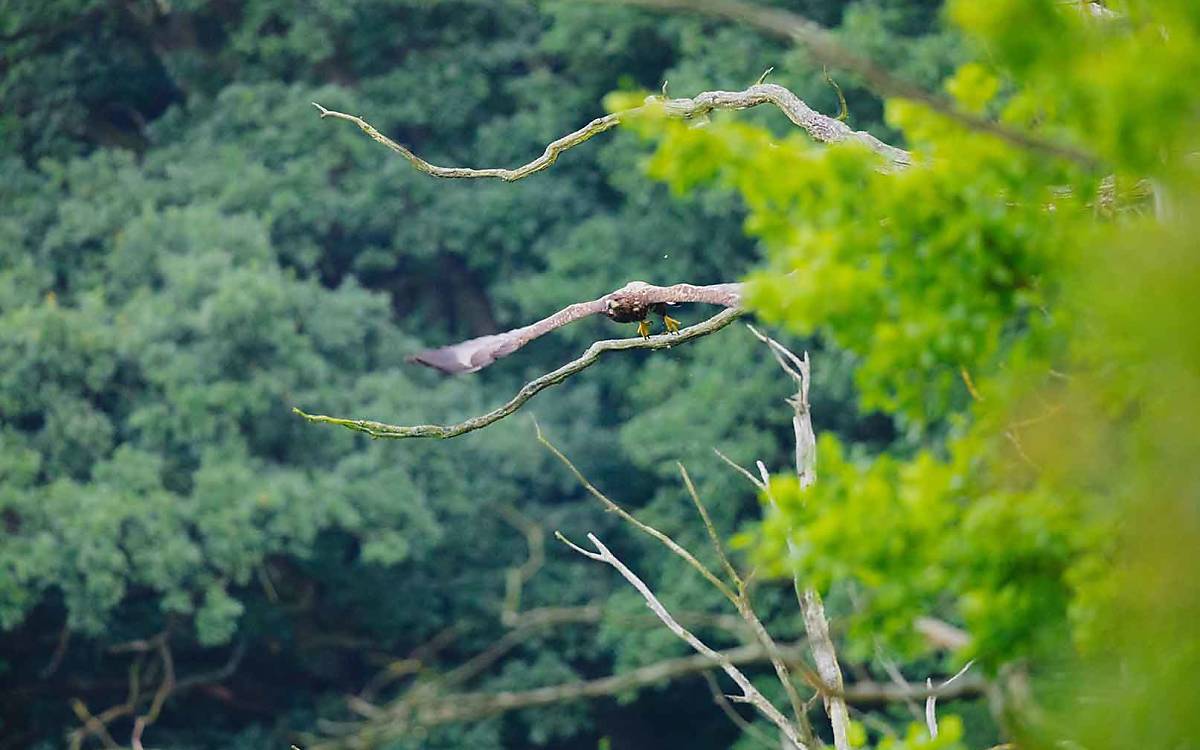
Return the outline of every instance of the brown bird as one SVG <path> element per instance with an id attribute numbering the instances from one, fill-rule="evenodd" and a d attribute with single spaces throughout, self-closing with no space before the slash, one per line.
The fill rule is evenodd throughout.
<path id="1" fill-rule="evenodd" d="M 702 303 L 733 307 L 741 305 L 741 284 L 730 283 L 702 286 L 683 284 L 661 287 L 634 280 L 621 288 L 592 301 L 573 304 L 546 318 L 530 325 L 497 334 L 479 337 L 446 347 L 426 350 L 409 357 L 409 361 L 420 363 L 450 374 L 475 372 L 510 354 L 531 341 L 564 325 L 594 314 L 602 314 L 619 323 L 638 322 L 638 333 L 645 338 L 649 337 L 650 327 L 647 315 L 653 313 L 661 316 L 668 333 L 678 332 L 680 323 L 665 313 L 668 306 L 684 303 Z"/>

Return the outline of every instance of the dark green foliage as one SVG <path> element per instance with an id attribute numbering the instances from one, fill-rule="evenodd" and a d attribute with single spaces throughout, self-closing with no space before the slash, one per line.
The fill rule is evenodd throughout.
<path id="1" fill-rule="evenodd" d="M 447 182 L 422 176 L 344 123 L 318 120 L 309 101 L 360 114 L 434 162 L 481 166 L 521 164 L 552 139 L 599 114 L 609 91 L 671 83 L 672 92 L 745 87 L 765 69 L 829 112 L 837 105 L 819 70 L 771 42 L 725 24 L 570 3 L 480 2 L 224 3 L 146 2 L 8 3 L 0 16 L 0 132 L 4 137 L 0 214 L 0 747 L 55 746 L 78 722 L 67 701 L 78 696 L 94 714 L 123 702 L 132 655 L 108 649 L 167 630 L 180 678 L 217 669 L 242 645 L 235 680 L 175 695 L 147 735 L 159 747 L 266 747 L 315 728 L 318 717 L 347 718 L 342 696 L 360 690 L 381 668 L 454 624 L 460 637 L 432 659 L 436 668 L 458 664 L 499 637 L 505 568 L 525 559 L 524 540 L 494 509 L 508 502 L 551 529 L 594 530 L 620 546 L 672 604 L 698 611 L 717 602 L 693 576 L 607 518 L 536 444 L 523 416 L 447 444 L 383 444 L 303 423 L 290 406 L 397 421 L 450 421 L 486 410 L 596 337 L 619 335 L 607 322 L 576 324 L 477 377 L 444 380 L 402 362 L 417 347 L 517 325 L 638 278 L 657 283 L 735 281 L 759 263 L 738 197 L 700 194 L 677 199 L 641 175 L 645 147 L 631 133 L 612 133 L 565 155 L 553 169 L 518 184 Z M 706 553 L 702 533 L 675 475 L 674 460 L 688 462 L 725 533 L 758 514 L 752 491 L 710 454 L 715 445 L 740 461 L 786 466 L 792 442 L 780 376 L 746 331 L 734 328 L 698 345 L 660 355 L 614 358 L 530 405 L 557 443 L 615 497 Z M 645 608 L 586 564 L 553 547 L 547 565 L 524 591 L 525 607 L 609 602 L 610 620 L 598 630 L 568 625 L 534 640 L 469 688 L 528 688 L 684 653 L 665 630 L 629 627 L 620 614 Z M 627 708 L 573 704 L 436 731 L 421 747 L 580 746 L 607 734 L 647 735 Z M 850 388 L 851 359 L 835 349 L 817 348 L 817 426 L 866 443 L 891 440 L 890 422 L 857 417 Z M 890 48 L 891 28 L 918 35 L 932 22 L 930 4 L 857 6 L 848 15 L 847 38 L 873 49 Z M 655 710 L 681 719 L 711 706 L 702 685 L 646 693 Z M 917 43 L 913 74 L 934 79 L 950 44 L 936 36 Z M 783 637 L 797 632 L 789 600 L 768 589 L 760 595 Z M 855 127 L 877 124 L 878 103 L 846 81 Z M 843 4 L 809 2 L 814 18 L 837 25 Z M 728 746 L 734 732 L 717 717 L 708 747 Z M 784 128 L 780 115 L 754 112 L 746 118 Z M 53 653 L 63 627 L 71 633 L 60 663 Z M 120 718 L 111 728 L 123 743 L 132 723 Z"/>

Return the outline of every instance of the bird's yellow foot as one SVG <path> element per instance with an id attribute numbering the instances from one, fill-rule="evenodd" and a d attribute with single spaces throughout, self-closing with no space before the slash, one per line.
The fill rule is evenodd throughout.
<path id="1" fill-rule="evenodd" d="M 649 320 L 643 320 L 638 323 L 637 333 L 644 339 L 649 338 L 650 334 L 651 324 Z"/>
<path id="2" fill-rule="evenodd" d="M 668 333 L 678 333 L 680 329 L 680 322 L 666 315 L 663 315 L 663 322 Z"/>

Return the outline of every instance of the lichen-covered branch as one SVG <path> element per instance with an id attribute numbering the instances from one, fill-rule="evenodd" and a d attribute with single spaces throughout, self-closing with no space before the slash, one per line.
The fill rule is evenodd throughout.
<path id="1" fill-rule="evenodd" d="M 419 171 L 432 176 L 444 178 L 495 178 L 507 181 L 515 181 L 550 167 L 561 153 L 617 126 L 630 117 L 660 112 L 673 119 L 691 119 L 701 117 L 715 110 L 741 110 L 765 104 L 773 104 L 793 123 L 807 132 L 817 141 L 827 143 L 854 141 L 864 145 L 898 167 L 910 165 L 911 157 L 908 151 L 886 144 L 867 132 L 853 130 L 843 122 L 815 111 L 789 90 L 776 84 L 758 83 L 742 91 L 708 91 L 689 98 L 649 97 L 643 106 L 597 118 L 580 128 L 548 144 L 543 153 L 532 161 L 516 168 L 474 168 L 437 166 L 423 159 L 406 147 L 386 136 L 361 117 L 328 109 L 314 102 L 322 118 L 336 118 L 354 123 L 367 135 L 407 160 Z"/>
<path id="2" fill-rule="evenodd" d="M 514 413 L 537 393 L 561 382 L 589 367 L 607 352 L 640 349 L 654 350 L 670 348 L 716 332 L 727 326 L 743 313 L 742 308 L 729 308 L 700 323 L 681 330 L 676 334 L 657 335 L 646 338 L 634 338 L 603 340 L 592 343 L 583 355 L 555 370 L 525 384 L 511 400 L 488 413 L 450 425 L 425 425 L 402 426 L 367 420 L 309 414 L 297 408 L 292 409 L 295 413 L 311 422 L 339 425 L 378 438 L 402 439 L 409 438 L 453 438 L 488 426 Z"/>

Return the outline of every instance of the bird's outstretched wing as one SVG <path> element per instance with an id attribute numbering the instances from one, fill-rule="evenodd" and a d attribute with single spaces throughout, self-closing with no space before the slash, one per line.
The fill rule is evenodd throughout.
<path id="1" fill-rule="evenodd" d="M 603 297 L 593 301 L 573 304 L 544 319 L 533 324 L 501 333 L 474 338 L 449 346 L 426 350 L 411 356 L 407 360 L 429 366 L 449 374 L 455 374 L 475 372 L 510 354 L 531 341 L 557 328 L 589 315 L 605 313 L 607 299 Z"/>
<path id="2" fill-rule="evenodd" d="M 479 337 L 449 346 L 423 351 L 409 357 L 409 361 L 420 363 L 450 374 L 475 372 L 510 354 L 531 341 L 557 328 L 593 314 L 603 314 L 615 320 L 626 322 L 642 319 L 651 306 L 660 304 L 703 303 L 734 307 L 741 305 L 741 285 L 736 283 L 717 284 L 704 286 L 681 284 L 663 287 L 635 281 L 596 300 L 573 304 L 536 323 L 502 333 Z"/>

